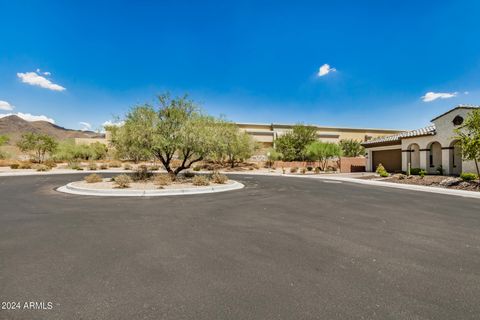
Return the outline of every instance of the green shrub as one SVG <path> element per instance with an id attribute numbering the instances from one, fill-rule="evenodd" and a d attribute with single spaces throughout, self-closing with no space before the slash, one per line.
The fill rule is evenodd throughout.
<path id="1" fill-rule="evenodd" d="M 424 178 L 427 173 L 425 170 L 420 170 L 419 175 L 421 178 Z"/>
<path id="2" fill-rule="evenodd" d="M 411 168 L 410 170 L 410 174 L 413 175 L 419 175 L 422 170 L 421 168 Z"/>
<path id="3" fill-rule="evenodd" d="M 436 168 L 436 171 L 439 175 L 443 175 L 444 174 L 444 170 L 442 165 L 440 165 Z"/>
<path id="4" fill-rule="evenodd" d="M 121 162 L 117 161 L 113 161 L 109 163 L 109 167 L 114 168 L 120 168 L 122 166 Z"/>
<path id="5" fill-rule="evenodd" d="M 154 176 L 154 180 L 153 181 L 155 185 L 163 186 L 168 185 L 169 185 L 173 182 L 172 177 L 171 175 L 167 173 L 168 174 L 158 174 Z"/>
<path id="6" fill-rule="evenodd" d="M 477 175 L 473 173 L 461 173 L 460 178 L 464 181 L 472 181 L 476 179 L 477 179 Z"/>
<path id="7" fill-rule="evenodd" d="M 202 169 L 198 166 L 195 166 L 193 169 L 193 171 L 199 171 Z"/>
<path id="8" fill-rule="evenodd" d="M 376 173 L 378 174 L 382 177 L 388 177 L 389 175 L 388 173 L 382 164 L 380 164 L 377 166 Z"/>
<path id="9" fill-rule="evenodd" d="M 161 168 L 157 165 L 153 165 L 147 168 L 151 171 L 157 171 Z"/>
<path id="10" fill-rule="evenodd" d="M 108 164 L 104 163 L 102 163 L 102 165 L 101 163 L 99 167 L 100 169 L 101 170 L 107 170 L 109 168 Z"/>
<path id="11" fill-rule="evenodd" d="M 192 172 L 190 171 L 185 171 L 184 173 L 184 177 L 187 178 L 192 178 L 196 175 Z"/>
<path id="12" fill-rule="evenodd" d="M 91 174 L 85 177 L 84 180 L 88 183 L 98 183 L 103 181 L 103 180 L 102 176 L 94 173 L 95 174 Z"/>
<path id="13" fill-rule="evenodd" d="M 307 169 L 310 173 L 313 169 L 313 167 L 309 166 L 308 165 Z"/>
<path id="14" fill-rule="evenodd" d="M 213 183 L 220 184 L 224 184 L 228 181 L 228 177 L 225 175 L 217 172 L 212 174 L 210 179 Z"/>
<path id="15" fill-rule="evenodd" d="M 11 165 L 10 163 L 10 168 L 13 169 L 19 169 L 20 168 L 20 164 L 16 163 L 12 163 Z"/>
<path id="16" fill-rule="evenodd" d="M 290 173 L 296 173 L 298 171 L 298 167 L 291 167 L 290 169 Z"/>
<path id="17" fill-rule="evenodd" d="M 72 161 L 68 163 L 68 168 L 74 170 L 83 170 L 83 169 L 78 162 L 74 161 Z"/>
<path id="18" fill-rule="evenodd" d="M 321 171 L 320 167 L 315 167 L 315 173 L 318 174 L 321 172 Z"/>
<path id="19" fill-rule="evenodd" d="M 43 172 L 51 170 L 51 168 L 50 167 L 43 164 L 40 164 L 35 167 L 36 171 Z"/>
<path id="20" fill-rule="evenodd" d="M 127 163 L 126 164 L 125 163 L 123 167 L 124 169 L 125 170 L 132 170 L 132 168 L 133 168 L 131 164 Z"/>
<path id="21" fill-rule="evenodd" d="M 129 188 L 132 181 L 132 180 L 129 176 L 125 174 L 122 174 L 115 177 L 114 178 L 114 183 L 117 187 L 118 188 Z"/>
<path id="22" fill-rule="evenodd" d="M 88 169 L 91 170 L 97 170 L 98 168 L 97 164 L 95 163 L 91 163 L 88 165 Z"/>
<path id="23" fill-rule="evenodd" d="M 209 178 L 203 175 L 195 175 L 192 180 L 192 184 L 196 186 L 208 186 L 210 183 Z"/>

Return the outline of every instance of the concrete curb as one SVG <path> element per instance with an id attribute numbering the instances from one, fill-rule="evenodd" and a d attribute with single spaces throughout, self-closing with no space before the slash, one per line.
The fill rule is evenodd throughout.
<path id="1" fill-rule="evenodd" d="M 232 184 L 209 186 L 193 188 L 175 189 L 138 190 L 130 189 L 117 189 L 113 190 L 107 189 L 95 189 L 78 187 L 73 185 L 73 182 L 56 189 L 57 191 L 65 193 L 78 195 L 118 197 L 150 197 L 163 196 L 186 195 L 203 194 L 223 192 L 241 189 L 244 188 L 244 185 L 234 180 Z"/>

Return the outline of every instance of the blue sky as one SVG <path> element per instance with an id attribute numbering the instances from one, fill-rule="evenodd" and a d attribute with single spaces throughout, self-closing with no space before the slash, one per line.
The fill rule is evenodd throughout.
<path id="1" fill-rule="evenodd" d="M 431 118 L 458 104 L 480 104 L 480 25 L 478 21 L 480 1 L 290 1 L 163 1 L 19 1 L 0 0 L 0 110 L 0 114 L 19 112 L 47 116 L 60 125 L 71 128 L 82 128 L 84 121 L 97 130 L 106 121 L 122 115 L 134 105 L 153 101 L 155 94 L 170 90 L 172 94 L 188 93 L 211 115 L 225 115 L 228 119 L 241 122 L 313 123 L 318 125 L 410 129 L 426 125 Z M 328 73 L 318 76 L 321 65 Z"/>

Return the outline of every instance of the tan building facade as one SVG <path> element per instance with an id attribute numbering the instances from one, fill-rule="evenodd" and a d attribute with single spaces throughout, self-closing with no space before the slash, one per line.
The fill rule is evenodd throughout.
<path id="1" fill-rule="evenodd" d="M 377 166 L 381 163 L 389 172 L 406 172 L 409 168 L 420 168 L 431 174 L 439 173 L 442 170 L 444 174 L 451 175 L 458 175 L 463 172 L 475 172 L 476 170 L 473 161 L 463 161 L 461 147 L 456 139 L 456 135 L 455 130 L 460 126 L 471 111 L 479 108 L 478 106 L 460 105 L 431 120 L 432 124 L 424 128 L 382 137 L 368 141 L 363 144 L 367 152 L 367 171 L 375 171 Z"/>

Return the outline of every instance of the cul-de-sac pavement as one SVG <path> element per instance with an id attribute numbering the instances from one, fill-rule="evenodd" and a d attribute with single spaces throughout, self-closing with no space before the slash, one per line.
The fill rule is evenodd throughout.
<path id="1" fill-rule="evenodd" d="M 81 196 L 59 193 L 54 189 L 82 176 L 77 174 L 18 177 L 3 177 L 0 181 L 0 297 L 23 303 L 27 301 L 50 302 L 53 308 L 43 310 L 1 310 L 0 319 L 334 319 L 477 319 L 480 313 L 480 201 L 475 199 L 326 180 L 246 175 L 239 175 L 234 178 L 245 185 L 245 189 L 215 194 L 149 198 L 137 198 Z"/>

